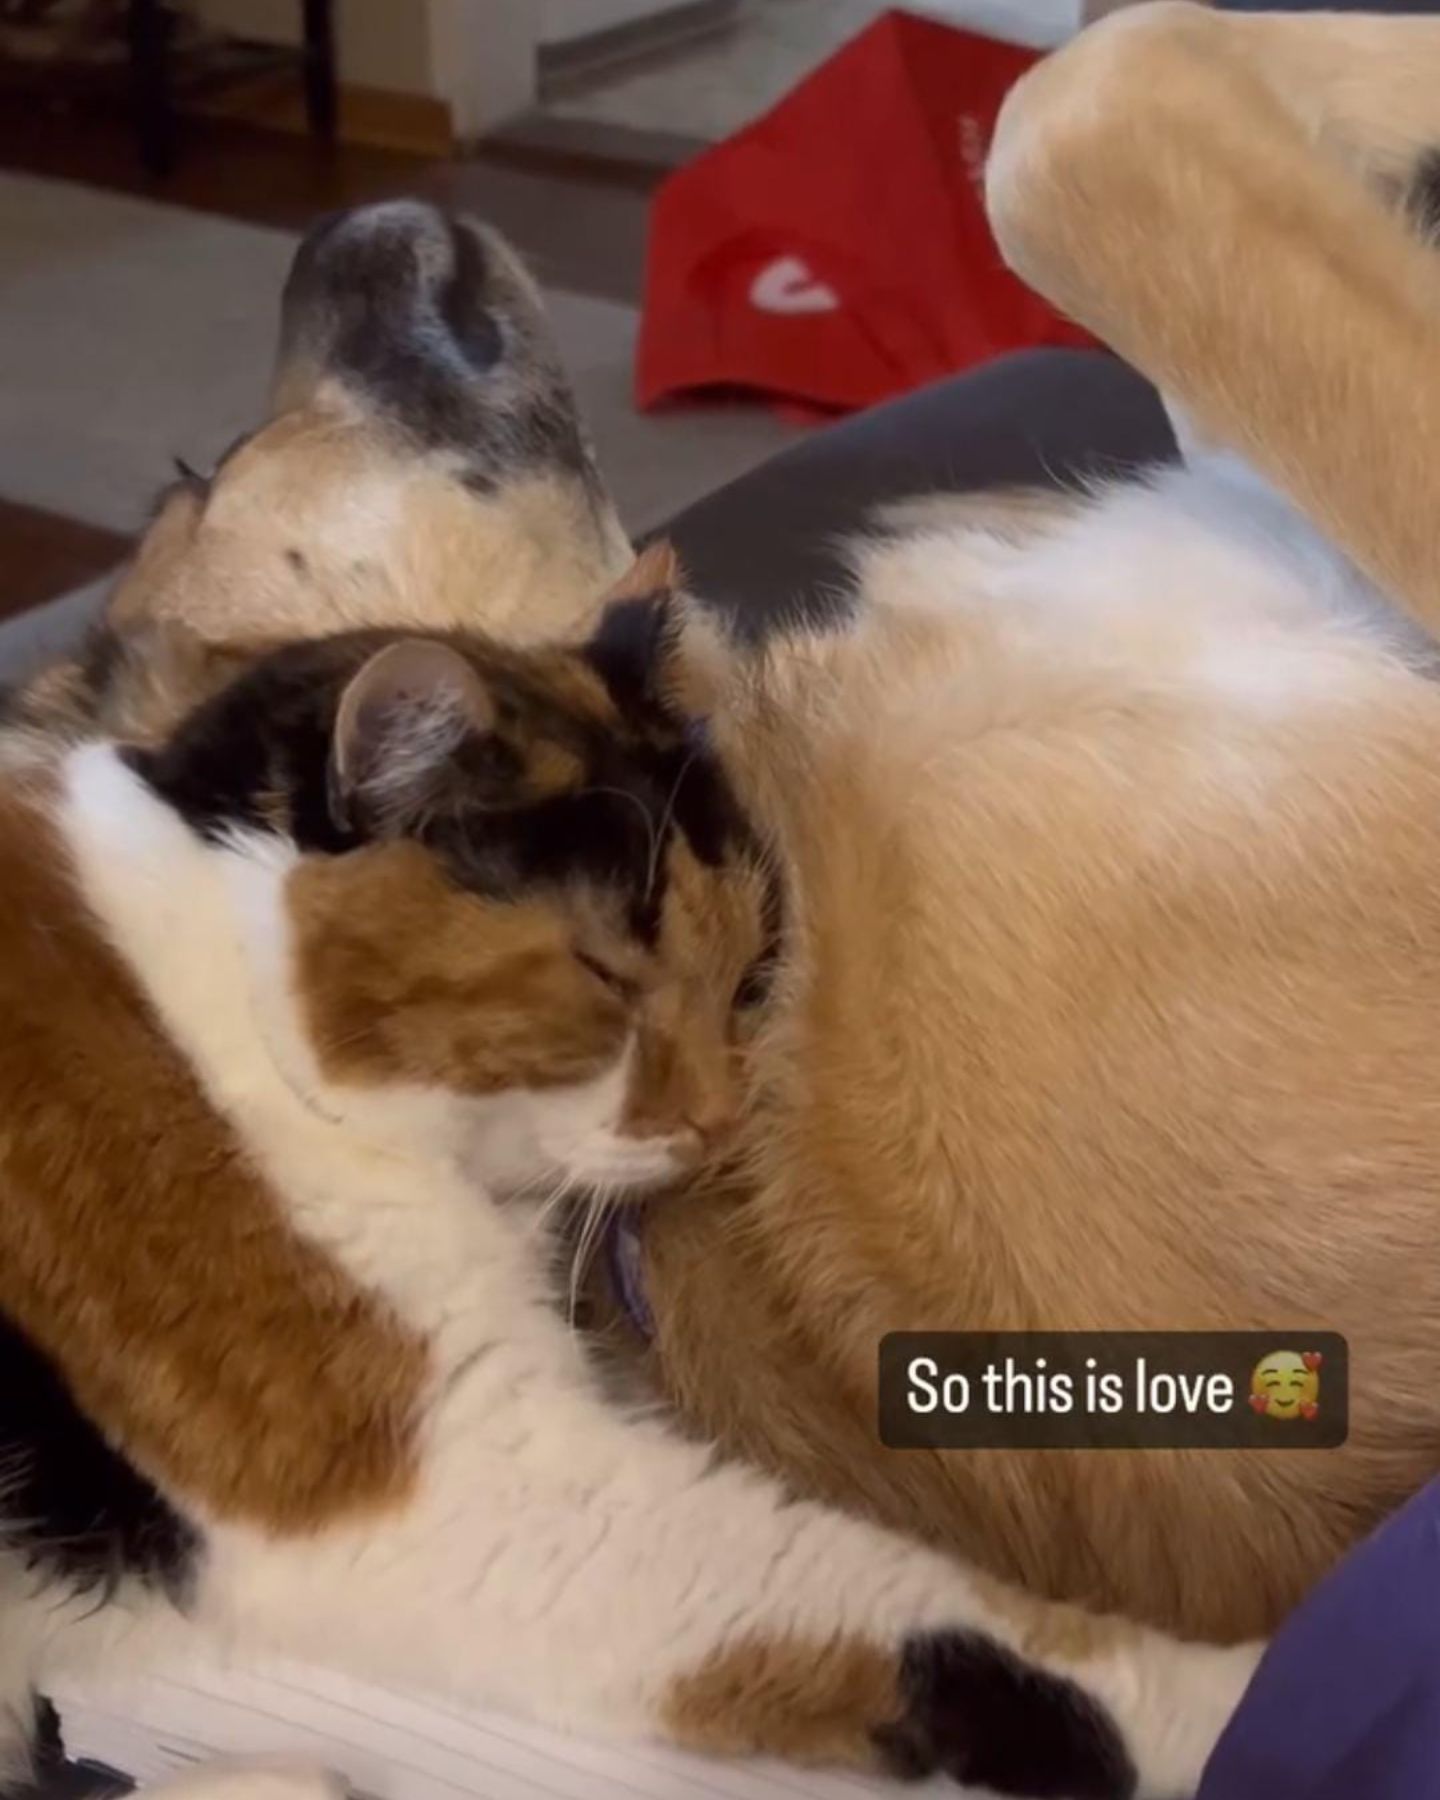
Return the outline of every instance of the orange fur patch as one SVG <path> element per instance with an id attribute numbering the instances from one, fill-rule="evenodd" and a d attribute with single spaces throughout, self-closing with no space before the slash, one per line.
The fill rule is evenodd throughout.
<path id="1" fill-rule="evenodd" d="M 79 1404 L 136 1464 L 181 1499 L 277 1532 L 302 1531 L 404 1500 L 413 1479 L 428 1352 L 382 1304 L 291 1230 L 225 1124 L 209 1106 L 191 1070 L 155 1022 L 126 968 L 98 935 L 68 876 L 62 844 L 40 812 L 8 795 L 0 801 L 0 976 L 0 1116 L 0 1305 L 61 1369 Z"/>
<path id="2" fill-rule="evenodd" d="M 808 768 L 773 798 L 803 876 L 785 978 L 792 1000 L 754 1052 L 762 1109 L 750 1132 L 749 1187 L 734 1195 L 697 1187 L 651 1210 L 645 1243 L 665 1391 L 698 1431 L 813 1497 L 878 1517 L 1036 1591 L 1192 1635 L 1234 1640 L 1270 1630 L 1358 1536 L 1428 1479 L 1440 1414 L 1431 1338 L 1440 1296 L 1440 1225 L 1435 1205 L 1440 915 L 1440 713 L 1432 683 L 1381 674 L 1374 695 L 1348 697 L 1344 728 L 1284 719 L 1272 743 L 1277 829 L 1254 829 L 1217 782 L 1158 856 L 1125 771 L 1140 767 L 1162 792 L 1189 753 L 1186 737 L 1143 715 L 1101 754 L 1082 728 L 1062 753 L 1043 757 L 1019 731 L 964 741 L 963 779 L 937 755 L 922 786 L 906 758 L 904 731 L 936 681 L 934 640 L 872 622 L 866 631 L 800 652 L 800 669 L 822 701 L 784 724 Z M 1354 1354 L 1350 1443 L 1320 1459 L 1247 1451 L 893 1453 L 877 1440 L 876 1346 L 887 1329 L 1251 1329 L 1322 1320 L 1350 1336 Z"/>
<path id="3" fill-rule="evenodd" d="M 745 861 L 710 870 L 683 844 L 671 843 L 658 945 L 646 949 L 617 922 L 600 895 L 536 893 L 513 901 L 487 898 L 454 886 L 430 852 L 414 841 L 397 841 L 336 858 L 310 857 L 296 871 L 289 888 L 297 986 L 317 1056 L 329 1077 L 342 1082 L 418 1081 L 478 1095 L 583 1082 L 605 1073 L 629 1042 L 634 1052 L 619 1128 L 635 1138 L 691 1130 L 703 1144 L 734 1122 L 742 1096 L 733 999 L 740 980 L 764 946 L 764 878 Z M 591 950 L 627 986 L 624 994 L 604 986 L 576 955 L 577 947 Z"/>
<path id="4" fill-rule="evenodd" d="M 897 1721 L 902 1713 L 897 1657 L 861 1639 L 810 1640 L 789 1636 L 773 1639 L 749 1638 L 708 1658 L 698 1669 L 675 1680 L 662 1705 L 667 1732 L 684 1745 L 717 1755 L 768 1754 L 803 1763 L 875 1766 L 874 1732 Z"/>
<path id="5" fill-rule="evenodd" d="M 428 851 L 414 842 L 402 841 L 335 858 L 307 858 L 290 881 L 289 902 L 294 932 L 296 982 L 320 1063 L 331 1079 L 361 1083 L 412 1080 L 477 1094 L 578 1082 L 600 1075 L 620 1053 L 627 1034 L 626 1007 L 575 960 L 564 915 L 542 898 L 518 903 L 486 900 L 453 887 Z"/>

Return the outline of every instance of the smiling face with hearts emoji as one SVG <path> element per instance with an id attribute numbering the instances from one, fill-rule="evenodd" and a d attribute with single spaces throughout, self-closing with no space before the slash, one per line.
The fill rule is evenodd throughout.
<path id="1" fill-rule="evenodd" d="M 1318 1414 L 1319 1374 L 1322 1357 L 1319 1352 L 1274 1351 L 1268 1354 L 1256 1365 L 1251 1378 L 1250 1404 L 1256 1413 L 1279 1420 L 1312 1419 Z"/>

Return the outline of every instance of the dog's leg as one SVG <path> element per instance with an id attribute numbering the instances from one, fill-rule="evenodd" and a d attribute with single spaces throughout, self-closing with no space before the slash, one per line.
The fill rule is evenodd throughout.
<path id="1" fill-rule="evenodd" d="M 1440 563 L 1432 489 L 1440 436 L 1440 261 L 1406 220 L 1403 202 L 1440 143 L 1440 18 L 1338 15 L 1228 15 L 1170 1 L 1123 12 L 1094 27 L 1019 83 L 1002 114 L 989 171 L 988 200 L 1001 249 L 1024 278 L 1124 353 L 1182 407 L 1204 436 L 1238 450 L 1433 634 L 1440 631 Z"/>

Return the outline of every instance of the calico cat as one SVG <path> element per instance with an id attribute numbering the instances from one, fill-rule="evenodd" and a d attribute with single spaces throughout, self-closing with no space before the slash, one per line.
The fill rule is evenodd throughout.
<path id="1" fill-rule="evenodd" d="M 18 1766 L 33 1690 L 96 1659 L 178 1669 L 199 1645 L 290 1655 L 466 1701 L 491 1701 L 606 1733 L 655 1733 L 714 1752 L 764 1751 L 914 1774 L 937 1769 L 1001 1793 L 1104 1799 L 1185 1791 L 1246 1679 L 1254 1654 L 1187 1647 L 1126 1626 L 1036 1606 L 879 1527 L 800 1501 L 651 1417 L 609 1403 L 554 1293 L 549 1201 L 571 1183 L 628 1195 L 679 1176 L 726 1130 L 744 1101 L 735 1063 L 751 1016 L 762 1011 L 784 909 L 772 863 L 683 695 L 691 684 L 684 630 L 662 602 L 570 650 L 507 651 L 475 636 L 359 631 L 263 655 L 152 745 L 11 727 L 0 741 L 0 1107 L 0 1454 L 5 1464 L 0 1713 L 10 1769 Z"/>

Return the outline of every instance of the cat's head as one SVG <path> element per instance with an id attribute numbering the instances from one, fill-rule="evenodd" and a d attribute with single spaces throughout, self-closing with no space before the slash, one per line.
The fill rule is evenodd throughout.
<path id="1" fill-rule="evenodd" d="M 468 634 L 349 633 L 279 649 L 199 707 L 162 747 L 137 758 L 150 783 L 202 833 L 216 840 L 251 831 L 277 834 L 301 853 L 286 881 L 291 993 L 325 1082 L 357 1093 L 422 1089 L 452 1094 L 476 1122 L 480 1172 L 499 1193 L 562 1183 L 633 1191 L 674 1176 L 722 1143 L 741 1102 L 738 1052 L 765 992 L 781 919 L 772 872 L 699 723 L 678 700 L 679 601 L 664 590 L 618 602 L 586 644 L 520 652 Z"/>

